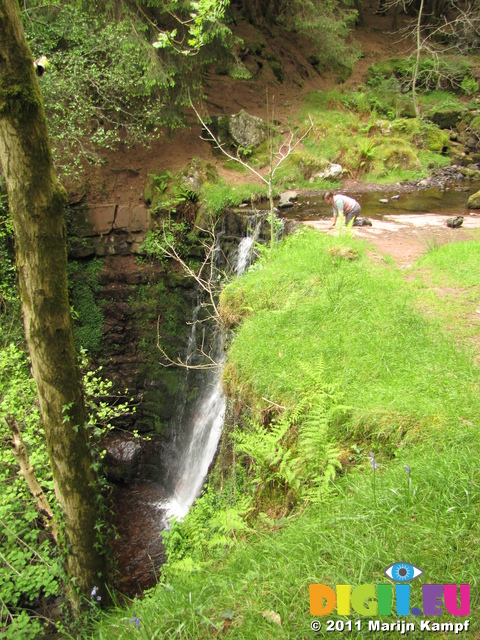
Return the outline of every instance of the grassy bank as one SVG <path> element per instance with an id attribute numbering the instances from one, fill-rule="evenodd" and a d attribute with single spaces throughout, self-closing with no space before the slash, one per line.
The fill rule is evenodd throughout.
<path id="1" fill-rule="evenodd" d="M 243 405 L 243 417 L 226 434 L 209 491 L 200 499 L 182 524 L 174 526 L 166 544 L 170 559 L 161 584 L 143 599 L 101 617 L 90 638 L 298 638 L 347 636 L 345 631 L 330 632 L 311 632 L 308 584 L 387 584 L 383 572 L 392 562 L 405 561 L 425 571 L 412 585 L 411 607 L 422 607 L 420 583 L 471 584 L 470 631 L 456 636 L 475 638 L 480 632 L 478 609 L 480 471 L 479 467 L 478 334 L 462 307 L 470 309 L 480 289 L 478 242 L 458 243 L 434 249 L 416 266 L 409 280 L 392 265 L 372 261 L 365 245 L 348 238 L 332 238 L 304 229 L 282 243 L 278 249 L 223 291 L 222 318 L 235 329 L 224 376 L 230 396 Z M 363 622 L 361 632 L 354 626 L 348 637 L 384 638 L 386 633 L 368 631 L 368 617 L 352 614 L 343 618 L 334 612 L 326 618 Z M 424 638 L 418 618 L 395 616 L 395 602 L 392 615 L 380 618 L 383 623 L 403 620 L 417 624 L 409 638 Z M 465 621 L 445 613 L 429 618 L 440 623 Z M 335 480 L 327 482 L 323 472 L 329 463 L 338 470 Z M 330 446 L 329 451 L 315 440 L 312 424 Z M 318 457 L 313 465 L 308 448 L 317 446 Z M 309 485 L 319 490 L 305 500 Z M 448 288 L 449 295 L 439 295 L 440 284 Z M 401 637 L 395 630 L 388 637 Z"/>

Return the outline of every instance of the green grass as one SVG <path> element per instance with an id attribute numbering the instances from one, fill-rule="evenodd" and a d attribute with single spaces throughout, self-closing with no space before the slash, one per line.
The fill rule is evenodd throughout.
<path id="1" fill-rule="evenodd" d="M 88 637 L 100 640 L 144 638 L 235 638 L 239 639 L 337 637 L 345 633 L 328 633 L 325 629 L 314 635 L 310 629 L 308 584 L 385 584 L 384 569 L 393 562 L 406 561 L 425 571 L 412 585 L 412 606 L 421 606 L 421 583 L 471 584 L 471 630 L 455 637 L 474 638 L 480 634 L 478 577 L 479 573 L 480 503 L 478 368 L 474 361 L 479 346 L 452 340 L 444 322 L 451 312 L 451 297 L 437 299 L 433 308 L 444 312 L 428 314 L 434 300 L 431 287 L 446 280 L 459 297 L 480 287 L 478 240 L 435 248 L 417 265 L 415 281 L 407 281 L 395 267 L 374 265 L 368 258 L 365 245 L 348 238 L 332 238 L 304 229 L 284 242 L 245 275 L 226 288 L 222 297 L 224 320 L 241 322 L 229 351 L 225 382 L 234 396 L 241 392 L 247 413 L 266 409 L 264 398 L 293 405 L 308 386 L 305 364 L 323 360 L 328 380 L 337 382 L 349 407 L 342 422 L 336 424 L 338 445 L 344 449 L 343 470 L 317 505 L 300 504 L 287 517 L 275 518 L 274 505 L 264 504 L 264 512 L 250 519 L 250 529 L 230 538 L 221 550 L 210 549 L 212 559 L 191 572 L 167 570 L 164 581 L 141 600 L 103 615 Z M 201 513 L 214 504 L 206 500 L 193 509 L 189 527 L 180 528 L 175 535 L 191 535 L 191 546 L 203 537 Z M 218 504 L 233 510 L 230 483 L 222 482 L 213 493 Z M 363 620 L 363 631 L 352 630 L 351 638 L 385 638 L 385 634 L 366 631 L 367 622 L 352 612 L 351 621 Z M 330 248 L 358 250 L 359 259 L 350 261 L 331 255 Z M 238 497 L 248 494 L 249 468 L 238 465 L 245 486 Z M 408 636 L 416 640 L 425 638 L 414 615 L 402 619 L 417 623 L 417 630 Z M 467 321 L 459 316 L 459 336 L 466 335 Z M 374 471 L 367 460 L 372 449 L 378 466 Z M 394 604 L 393 615 L 381 618 L 382 622 L 397 622 Z M 438 622 L 464 621 L 444 614 Z M 280 616 L 281 626 L 271 619 L 269 611 Z M 402 637 L 394 631 L 389 638 Z M 340 618 L 333 612 L 328 619 Z"/>
<path id="2" fill-rule="evenodd" d="M 281 404 L 291 401 L 303 383 L 298 368 L 299 362 L 321 360 L 325 363 L 329 382 L 337 382 L 348 396 L 348 403 L 354 406 L 352 423 L 365 414 L 390 408 L 396 416 L 431 416 L 441 420 L 460 408 L 468 414 L 475 413 L 478 389 L 468 353 L 459 352 L 435 321 L 428 322 L 414 304 L 413 289 L 403 279 L 401 272 L 375 265 L 366 258 L 362 244 L 347 241 L 360 252 L 360 259 L 352 262 L 332 257 L 328 250 L 338 244 L 338 240 L 306 230 L 287 240 L 262 270 L 250 273 L 226 289 L 222 297 L 228 311 L 230 298 L 233 306 L 242 305 L 236 312 L 247 316 L 231 347 L 227 375 L 233 375 L 234 381 L 255 396 L 264 396 Z"/>
<path id="3" fill-rule="evenodd" d="M 437 285 L 447 285 L 461 287 L 474 287 L 477 291 L 480 286 L 480 278 L 478 270 L 478 257 L 480 254 L 480 239 L 476 239 L 469 242 L 455 242 L 439 247 L 434 248 L 418 261 L 417 266 L 418 270 L 427 269 L 430 271 L 432 281 Z"/>
<path id="4" fill-rule="evenodd" d="M 266 198 L 267 188 L 265 184 L 256 184 L 252 183 L 240 185 L 232 187 L 223 181 L 220 181 L 216 184 L 207 184 L 202 188 L 201 199 L 202 204 L 205 204 L 208 213 L 217 216 L 221 214 L 227 207 L 237 206 L 243 202 L 248 202 L 252 199 Z"/>
<path id="5" fill-rule="evenodd" d="M 259 533 L 238 544 L 225 561 L 202 571 L 177 575 L 158 587 L 142 601 L 136 601 L 130 608 L 104 616 L 91 637 L 112 640 L 140 638 L 236 638 L 240 639 L 283 638 L 311 638 L 308 587 L 309 583 L 344 584 L 384 583 L 383 570 L 393 562 L 400 560 L 412 563 L 425 572 L 420 581 L 412 583 L 412 606 L 421 606 L 421 583 L 470 583 L 473 630 L 457 637 L 473 637 L 480 630 L 475 612 L 478 607 L 478 539 L 480 528 L 477 515 L 480 504 L 480 478 L 476 446 L 471 446 L 478 436 L 477 429 L 467 428 L 462 433 L 455 429 L 445 433 L 437 442 L 401 452 L 396 460 L 387 464 L 378 459 L 375 507 L 373 496 L 372 471 L 369 467 L 354 469 L 337 482 L 334 493 L 324 502 L 291 519 L 276 523 L 276 531 Z M 261 614 L 272 611 L 281 616 L 282 626 L 270 621 Z M 383 622 L 395 622 L 399 618 L 395 615 L 380 618 Z M 138 630 L 131 621 L 135 613 L 140 623 Z M 361 638 L 367 634 L 354 632 L 348 637 Z M 382 638 L 383 634 L 368 633 L 368 638 Z M 324 630 L 315 637 L 332 637 Z M 425 634 L 415 633 L 408 636 L 421 639 Z M 410 482 L 404 467 L 408 464 L 410 468 Z M 336 620 L 340 617 L 334 613 L 326 617 Z M 442 616 L 440 621 L 453 620 L 448 616 Z M 415 621 L 414 616 L 408 616 L 405 621 Z M 400 634 L 393 633 L 388 637 L 399 638 Z M 352 620 L 362 619 L 352 614 Z"/>

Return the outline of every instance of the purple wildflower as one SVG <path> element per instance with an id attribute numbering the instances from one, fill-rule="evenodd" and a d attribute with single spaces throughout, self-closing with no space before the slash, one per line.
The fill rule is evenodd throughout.
<path id="1" fill-rule="evenodd" d="M 140 622 L 136 614 L 137 613 L 134 613 L 134 617 L 128 621 L 131 623 L 133 622 L 138 629 L 140 626 Z"/>
<path id="2" fill-rule="evenodd" d="M 376 464 L 373 452 L 369 452 L 369 457 L 371 466 L 374 470 L 378 468 L 377 464 Z"/>
<path id="3" fill-rule="evenodd" d="M 91 595 L 92 598 L 96 596 L 98 589 L 98 587 L 94 586 L 92 590 L 90 595 Z"/>
<path id="4" fill-rule="evenodd" d="M 101 596 L 97 596 L 96 600 L 99 602 L 101 601 Z"/>
<path id="5" fill-rule="evenodd" d="M 404 468 L 407 474 L 411 473 L 410 472 L 410 468 L 409 465 L 404 465 Z"/>

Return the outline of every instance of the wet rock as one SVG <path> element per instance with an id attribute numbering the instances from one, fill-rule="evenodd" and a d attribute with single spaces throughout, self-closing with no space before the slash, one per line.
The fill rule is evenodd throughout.
<path id="1" fill-rule="evenodd" d="M 298 200 L 298 194 L 297 192 L 292 190 L 287 190 L 289 191 L 283 192 L 280 196 L 280 204 L 286 202 L 294 201 Z"/>
<path id="2" fill-rule="evenodd" d="M 112 481 L 119 482 L 128 482 L 132 480 L 138 472 L 142 456 L 142 445 L 140 440 L 129 434 L 115 434 L 105 438 L 102 443 L 106 453 L 103 461 L 106 468 L 107 477 Z"/>
<path id="3" fill-rule="evenodd" d="M 446 225 L 451 228 L 458 228 L 462 226 L 464 218 L 463 216 L 457 216 L 453 218 L 448 218 L 446 222 Z"/>
<path id="4" fill-rule="evenodd" d="M 292 201 L 298 199 L 298 194 L 294 191 L 288 191 L 280 194 L 280 200 L 278 204 L 278 209 L 285 209 L 293 207 L 294 205 Z"/>

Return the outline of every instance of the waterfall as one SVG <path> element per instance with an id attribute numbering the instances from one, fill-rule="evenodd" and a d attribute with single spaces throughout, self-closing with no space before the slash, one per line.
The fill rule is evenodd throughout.
<path id="1" fill-rule="evenodd" d="M 170 482 L 171 486 L 169 499 L 161 505 L 168 519 L 172 516 L 181 518 L 185 516 L 196 497 L 200 494 L 205 478 L 216 451 L 223 427 L 226 407 L 226 400 L 221 386 L 222 364 L 224 359 L 222 334 L 219 330 L 214 337 L 214 344 L 212 350 L 212 357 L 219 364 L 216 368 L 203 371 L 202 390 L 192 406 L 187 412 L 182 411 L 181 422 L 181 437 L 175 438 L 175 452 L 177 459 L 173 466 L 173 471 Z M 195 323 L 192 328 L 192 333 L 195 329 Z"/>
<path id="2" fill-rule="evenodd" d="M 170 469 L 166 479 L 166 491 L 168 498 L 158 506 L 164 511 L 166 521 L 172 516 L 183 518 L 201 491 L 210 465 L 214 457 L 222 431 L 226 408 L 226 399 L 221 385 L 224 357 L 223 333 L 217 328 L 213 336 L 210 356 L 218 366 L 201 371 L 200 390 L 195 401 L 187 408 L 186 404 L 187 378 L 195 374 L 188 370 L 177 401 L 176 421 L 173 438 L 168 448 Z M 256 216 L 249 220 L 247 236 L 241 240 L 232 263 L 237 276 L 242 274 L 250 266 L 254 244 L 260 233 L 262 218 Z M 192 320 L 192 329 L 187 348 L 185 362 L 191 365 L 195 362 L 195 353 L 197 346 L 197 330 L 199 323 L 198 317 L 201 306 L 200 302 L 195 309 Z"/>
<path id="3" fill-rule="evenodd" d="M 241 276 L 250 265 L 253 252 L 253 248 L 254 244 L 258 239 L 261 228 L 263 218 L 260 216 L 255 216 L 249 219 L 247 227 L 247 235 L 240 242 L 238 247 L 236 260 L 234 269 L 237 276 Z M 254 220 L 254 226 L 251 224 Z"/>

